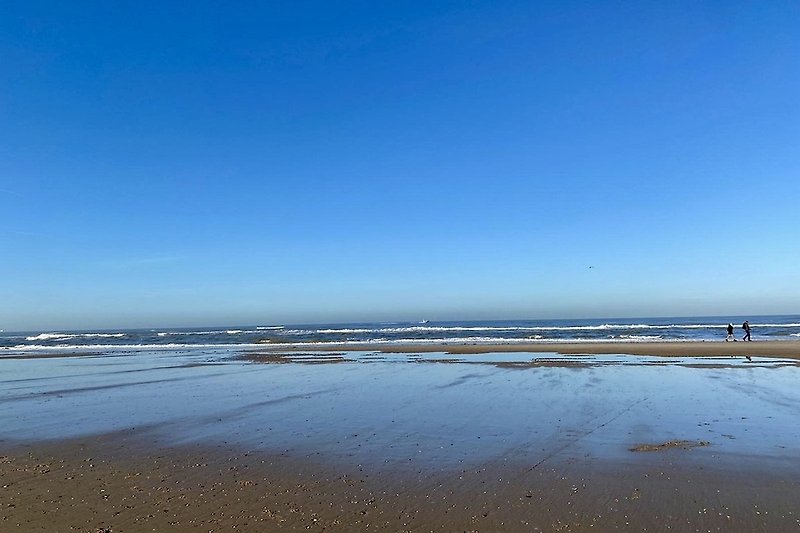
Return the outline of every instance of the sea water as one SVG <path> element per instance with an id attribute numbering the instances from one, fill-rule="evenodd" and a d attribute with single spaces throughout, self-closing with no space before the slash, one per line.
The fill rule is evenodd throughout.
<path id="1" fill-rule="evenodd" d="M 800 340 L 800 315 L 743 317 L 738 316 L 637 318 L 609 318 L 541 320 L 451 321 L 375 322 L 340 324 L 270 324 L 215 327 L 129 329 L 108 330 L 0 332 L 0 355 L 4 354 L 59 350 L 92 350 L 96 351 L 158 349 L 245 348 L 267 344 L 289 347 L 323 347 L 327 344 L 345 345 L 352 344 L 521 344 L 563 341 L 574 342 L 610 342 L 719 341 L 724 339 L 728 322 L 735 325 L 737 336 L 742 337 L 741 323 L 749 319 L 753 340 Z"/>

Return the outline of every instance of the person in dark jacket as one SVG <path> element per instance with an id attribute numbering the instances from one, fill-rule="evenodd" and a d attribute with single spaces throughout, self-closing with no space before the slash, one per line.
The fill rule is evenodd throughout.
<path id="1" fill-rule="evenodd" d="M 730 322 L 727 327 L 727 335 L 725 340 L 726 342 L 733 341 L 737 341 L 737 340 L 734 335 L 734 327 Z"/>
<path id="2" fill-rule="evenodd" d="M 751 329 L 749 323 L 749 321 L 745 321 L 742 326 L 742 328 L 745 332 L 745 334 L 743 337 L 743 341 L 751 341 Z"/>

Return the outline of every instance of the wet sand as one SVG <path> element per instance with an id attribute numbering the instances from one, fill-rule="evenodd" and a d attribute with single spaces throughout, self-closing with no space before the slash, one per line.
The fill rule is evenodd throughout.
<path id="1" fill-rule="evenodd" d="M 386 354 L 373 351 L 325 353 L 149 353 L 118 357 L 89 356 L 60 359 L 0 360 L 0 531 L 352 531 L 356 530 L 407 531 L 788 531 L 800 528 L 797 503 L 800 492 L 799 366 L 792 359 L 703 357 L 563 356 L 554 353 Z"/>
<path id="2" fill-rule="evenodd" d="M 707 342 L 699 341 L 675 341 L 671 342 L 563 342 L 496 344 L 410 344 L 402 345 L 385 343 L 313 345 L 313 350 L 336 351 L 348 350 L 355 351 L 370 351 L 375 350 L 387 353 L 443 352 L 461 354 L 493 353 L 500 352 L 528 352 L 532 353 L 551 352 L 566 354 L 619 354 L 687 357 L 692 356 L 753 356 L 780 357 L 800 359 L 800 341 Z M 308 350 L 309 348 L 290 348 L 265 344 L 263 349 L 278 351 L 297 350 Z"/>
<path id="3" fill-rule="evenodd" d="M 573 531 L 790 531 L 800 527 L 796 502 L 800 486 L 793 476 L 778 471 L 697 469 L 682 464 L 681 453 L 691 453 L 686 450 L 655 452 L 648 464 L 610 469 L 601 464 L 555 464 L 542 467 L 499 460 L 456 472 L 425 471 L 384 474 L 364 469 L 219 447 L 148 448 L 124 434 L 55 443 L 15 451 L 0 458 L 3 500 L 0 519 L 4 531 L 81 531 L 92 532 L 195 531 Z"/>

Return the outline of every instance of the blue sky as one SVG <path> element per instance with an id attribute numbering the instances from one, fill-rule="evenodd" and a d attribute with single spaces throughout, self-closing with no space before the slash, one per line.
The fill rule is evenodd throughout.
<path id="1" fill-rule="evenodd" d="M 0 5 L 0 330 L 28 329 L 288 323 L 326 321 L 800 313 L 800 98 L 800 6 L 794 2 L 251 2 L 27 2 Z"/>

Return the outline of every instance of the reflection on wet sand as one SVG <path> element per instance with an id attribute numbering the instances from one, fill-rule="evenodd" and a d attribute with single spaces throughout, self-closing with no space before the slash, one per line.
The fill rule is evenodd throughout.
<path id="1" fill-rule="evenodd" d="M 287 529 L 317 529 L 308 512 L 335 530 L 365 526 L 365 515 L 377 529 L 498 530 L 519 519 L 546 530 L 625 527 L 625 521 L 654 529 L 664 523 L 719 529 L 734 522 L 739 530 L 785 530 L 800 524 L 791 513 L 800 493 L 800 427 L 796 423 L 800 400 L 797 361 L 777 358 L 671 357 L 513 352 L 474 354 L 350 352 L 158 352 L 108 358 L 93 356 L 56 359 L 0 359 L 0 472 L 5 478 L 26 471 L 13 485 L 13 520 L 38 523 L 24 511 L 61 486 L 65 494 L 84 494 L 63 479 L 91 470 L 91 479 L 108 479 L 107 485 L 86 485 L 87 509 L 105 509 L 90 498 L 100 490 L 122 492 L 135 474 L 187 483 L 180 495 L 198 514 L 175 513 L 171 520 L 211 524 L 210 509 L 221 501 L 244 509 L 215 524 L 242 526 L 238 516 L 265 518 L 261 510 L 268 507 Z M 143 515 L 171 500 L 142 498 Z M 136 530 L 131 511 L 118 501 L 130 528 Z M 216 483 L 226 491 L 208 500 L 208 488 Z M 186 456 L 207 467 L 187 470 Z M 148 471 L 154 456 L 163 458 L 157 471 Z M 81 462 L 104 453 L 104 464 Z M 771 514 L 754 514 L 750 501 Z M 150 486 L 155 495 L 170 485 Z M 697 513 L 702 509 L 714 509 L 714 517 Z M 240 481 L 262 482 L 259 490 Z M 58 516 L 46 508 L 41 516 Z"/>
<path id="2" fill-rule="evenodd" d="M 472 354 L 432 353 L 342 352 L 269 352 L 249 351 L 238 356 L 239 360 L 261 363 L 297 363 L 316 364 L 349 362 L 354 363 L 441 363 L 491 365 L 506 368 L 555 367 L 639 366 L 667 365 L 702 368 L 721 368 L 752 367 L 773 368 L 787 366 L 800 366 L 800 361 L 795 359 L 761 357 L 756 359 L 728 356 L 689 356 L 685 357 L 673 356 L 645 356 L 614 354 L 583 354 L 561 355 L 555 353 L 545 354 L 524 352 L 482 353 Z"/>

